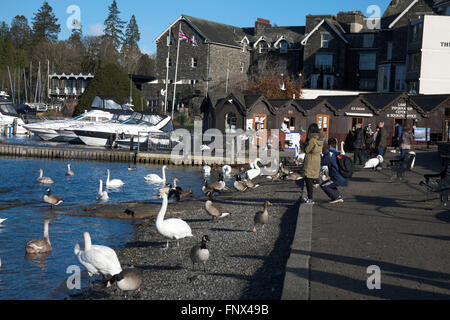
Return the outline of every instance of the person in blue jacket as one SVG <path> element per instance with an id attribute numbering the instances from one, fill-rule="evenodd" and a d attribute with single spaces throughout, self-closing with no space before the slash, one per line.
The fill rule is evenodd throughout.
<path id="1" fill-rule="evenodd" d="M 329 153 L 323 155 L 321 161 L 321 166 L 328 166 L 328 172 L 330 179 L 322 183 L 321 186 L 322 190 L 326 193 L 331 200 L 330 203 L 332 204 L 341 203 L 345 202 L 337 187 L 344 187 L 348 185 L 348 180 L 346 179 L 340 174 L 339 169 L 337 162 L 337 157 L 340 153 L 337 151 L 336 147 L 337 141 L 333 137 L 328 140 L 329 149 Z"/>

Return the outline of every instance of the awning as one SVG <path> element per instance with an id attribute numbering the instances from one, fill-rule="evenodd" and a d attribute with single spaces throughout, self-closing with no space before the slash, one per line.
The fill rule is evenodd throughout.
<path id="1" fill-rule="evenodd" d="M 347 113 L 346 111 L 345 115 L 347 116 L 360 117 L 372 117 L 375 115 L 368 113 Z"/>

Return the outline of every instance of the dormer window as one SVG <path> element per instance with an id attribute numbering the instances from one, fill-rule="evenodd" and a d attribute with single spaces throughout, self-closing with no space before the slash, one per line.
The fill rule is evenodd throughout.
<path id="1" fill-rule="evenodd" d="M 267 53 L 268 51 L 268 45 L 265 41 L 261 41 L 259 44 L 259 53 Z"/>
<path id="2" fill-rule="evenodd" d="M 321 36 L 321 48 L 328 48 L 329 46 L 329 39 L 330 35 L 327 33 L 322 33 Z"/>
<path id="3" fill-rule="evenodd" d="M 288 43 L 285 41 L 281 41 L 280 44 L 280 53 L 287 53 L 288 51 Z"/>

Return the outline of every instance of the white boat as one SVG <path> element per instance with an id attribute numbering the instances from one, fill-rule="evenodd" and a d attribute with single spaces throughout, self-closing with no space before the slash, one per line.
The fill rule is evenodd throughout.
<path id="1" fill-rule="evenodd" d="M 170 116 L 162 116 L 154 114 L 147 114 L 138 112 L 134 112 L 130 118 L 119 123 L 107 123 L 92 125 L 87 125 L 72 129 L 75 133 L 86 145 L 104 147 L 113 145 L 116 140 L 124 140 L 129 139 L 133 136 L 137 137 L 150 134 L 151 133 L 171 133 L 173 130 L 172 120 Z"/>
<path id="2" fill-rule="evenodd" d="M 23 120 L 16 111 L 12 104 L 10 100 L 8 100 L 8 95 L 4 91 L 0 91 L 0 126 L 2 129 L 7 125 L 9 130 L 13 131 L 14 121 L 17 121 L 17 129 L 16 134 L 22 135 L 27 134 L 27 130 L 24 127 L 25 124 Z"/>

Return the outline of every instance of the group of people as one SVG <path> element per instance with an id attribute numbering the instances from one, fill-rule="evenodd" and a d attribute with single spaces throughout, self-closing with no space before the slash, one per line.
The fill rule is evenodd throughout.
<path id="1" fill-rule="evenodd" d="M 337 139 L 331 138 L 325 141 L 317 124 L 314 123 L 309 126 L 304 149 L 306 153 L 303 170 L 304 178 L 302 181 L 302 191 L 306 183 L 307 197 L 302 197 L 302 202 L 312 204 L 314 204 L 313 195 L 314 185 L 318 184 L 321 168 L 325 166 L 328 168 L 328 173 L 329 179 L 320 184 L 321 188 L 331 200 L 330 204 L 342 203 L 344 200 L 337 187 L 344 187 L 348 185 L 348 179 L 344 178 L 340 171 L 338 164 L 338 159 L 341 155 L 337 148 Z M 369 124 L 363 129 L 361 124 L 357 124 L 354 131 L 352 145 L 354 153 L 354 157 L 353 161 L 355 165 L 363 165 L 367 159 L 373 156 L 381 155 L 384 160 L 388 139 L 388 133 L 384 127 L 384 122 L 380 121 L 374 132 Z M 408 125 L 402 126 L 397 124 L 396 129 L 395 144 L 400 150 L 400 160 L 404 159 L 410 150 L 413 138 L 413 128 Z M 375 168 L 379 171 L 383 170 L 383 161 Z"/>

